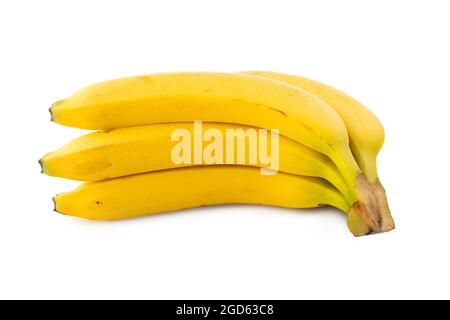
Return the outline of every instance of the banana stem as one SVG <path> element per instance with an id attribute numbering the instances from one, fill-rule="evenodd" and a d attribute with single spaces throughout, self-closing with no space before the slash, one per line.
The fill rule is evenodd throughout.
<path id="1" fill-rule="evenodd" d="M 355 147 L 350 142 L 350 147 L 355 159 L 362 171 L 366 176 L 369 182 L 374 183 L 378 178 L 376 159 L 377 153 L 367 148 L 363 150 Z"/>
<path id="2" fill-rule="evenodd" d="M 378 179 L 373 182 L 369 182 L 367 178 L 361 171 L 348 148 L 344 148 L 337 152 L 333 153 L 333 160 L 347 183 L 350 191 L 350 199 L 347 200 L 353 202 L 348 213 L 348 225 L 351 232 L 356 236 L 385 232 L 394 229 L 395 225 L 388 206 L 385 191 Z"/>

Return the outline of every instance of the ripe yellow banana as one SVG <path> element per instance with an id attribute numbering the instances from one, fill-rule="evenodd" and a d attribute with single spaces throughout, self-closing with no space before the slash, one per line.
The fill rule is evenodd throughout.
<path id="1" fill-rule="evenodd" d="M 107 129 L 155 123 L 204 121 L 233 123 L 280 130 L 280 134 L 286 136 L 330 157 L 342 174 L 352 194 L 351 200 L 355 208 L 349 216 L 350 221 L 357 220 L 366 225 L 368 233 L 385 232 L 395 227 L 387 206 L 381 205 L 375 193 L 358 166 L 350 151 L 347 131 L 343 122 L 336 112 L 322 100 L 305 91 L 281 82 L 254 76 L 237 74 L 199 73 L 170 73 L 127 78 L 108 81 L 90 86 L 76 93 L 68 99 L 57 102 L 51 108 L 53 121 L 65 125 L 88 129 Z"/>
<path id="2" fill-rule="evenodd" d="M 116 129 L 104 132 L 100 131 L 87 134 L 73 140 L 59 149 L 44 156 L 40 161 L 43 173 L 53 176 L 83 181 L 95 181 L 158 170 L 170 169 L 184 166 L 214 164 L 206 163 L 203 158 L 201 163 L 179 163 L 175 164 L 172 158 L 172 150 L 177 142 L 172 141 L 172 134 L 178 129 L 187 130 L 192 138 L 197 134 L 193 123 L 177 123 L 175 124 L 157 124 Z M 349 192 L 341 175 L 329 158 L 286 137 L 279 136 L 279 171 L 294 174 L 323 178 L 329 181 L 344 195 L 349 198 Z M 219 130 L 224 138 L 228 129 L 236 132 L 240 129 L 244 132 L 252 128 L 247 126 L 218 123 L 202 123 L 202 130 L 207 133 L 209 129 Z M 245 140 L 245 162 L 240 164 L 251 165 L 267 169 L 268 163 L 262 163 L 260 157 L 256 163 L 250 162 L 250 139 L 243 136 Z M 267 148 L 270 152 L 272 142 L 268 134 Z M 236 155 L 238 143 L 235 138 L 234 149 Z M 203 148 L 210 143 L 203 141 Z M 193 154 L 189 158 L 193 158 Z"/>
<path id="3" fill-rule="evenodd" d="M 386 212 L 389 210 L 385 191 L 378 177 L 376 158 L 384 142 L 384 130 L 382 125 L 378 119 L 367 107 L 348 95 L 328 85 L 306 78 L 298 76 L 274 72 L 264 71 L 247 71 L 242 73 L 285 82 L 307 91 L 323 100 L 339 114 L 346 126 L 348 132 L 350 148 L 359 166 L 366 176 L 380 207 L 384 207 Z"/>
<path id="4" fill-rule="evenodd" d="M 355 99 L 340 91 L 328 85 L 303 77 L 292 75 L 266 71 L 247 71 L 241 73 L 246 74 L 259 76 L 285 82 L 298 87 L 311 93 L 322 99 L 340 115 L 347 128 L 351 150 L 359 166 L 365 174 L 370 182 L 376 181 L 378 177 L 376 162 L 376 157 L 384 142 L 384 130 L 382 125 L 375 115 L 366 107 Z"/>
<path id="5" fill-rule="evenodd" d="M 135 217 L 150 214 L 208 205 L 229 204 L 259 204 L 295 208 L 307 208 L 328 205 L 336 207 L 345 212 L 350 209 L 348 204 L 339 192 L 327 182 L 319 178 L 304 177 L 283 173 L 279 173 L 275 175 L 261 175 L 257 168 L 246 166 L 197 166 L 192 167 L 158 171 L 96 182 L 86 182 L 72 192 L 63 193 L 54 197 L 55 210 L 63 214 L 95 220 L 114 220 Z"/>

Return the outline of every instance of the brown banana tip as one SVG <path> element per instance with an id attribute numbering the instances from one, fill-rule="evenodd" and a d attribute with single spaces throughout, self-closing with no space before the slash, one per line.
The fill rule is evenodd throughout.
<path id="1" fill-rule="evenodd" d="M 54 206 L 53 211 L 58 212 L 56 208 L 56 204 L 55 197 L 52 197 L 53 205 Z"/>
<path id="2" fill-rule="evenodd" d="M 367 220 L 368 209 L 363 203 L 357 202 L 351 208 L 347 218 L 347 223 L 349 229 L 355 237 L 378 234 L 387 232 L 392 230 L 396 227 L 392 224 L 383 226 L 382 228 L 374 227 L 368 219 Z"/>
<path id="3" fill-rule="evenodd" d="M 56 196 L 54 196 L 53 198 L 52 196 L 53 205 L 54 209 L 53 207 L 53 211 L 60 214 L 65 215 L 63 212 L 59 211 L 58 212 L 56 200 Z"/>
<path id="4" fill-rule="evenodd" d="M 64 100 L 57 100 L 59 101 L 55 101 L 48 110 L 51 116 L 51 121 L 55 121 L 55 117 L 54 112 L 53 113 L 55 107 L 64 102 Z"/>
<path id="5" fill-rule="evenodd" d="M 356 202 L 352 207 L 349 212 L 347 217 L 347 221 L 348 227 L 352 234 L 356 237 L 367 235 L 371 234 L 371 231 L 366 220 L 361 214 L 362 206 L 360 202 Z"/>
<path id="6" fill-rule="evenodd" d="M 354 203 L 349 212 L 348 217 L 348 225 L 350 230 L 355 236 L 359 236 L 386 232 L 394 229 L 395 227 L 394 221 L 391 215 L 387 201 L 385 191 L 379 185 L 368 182 L 364 175 L 358 176 L 356 187 L 359 194 L 360 194 L 361 200 Z"/>
<path id="7" fill-rule="evenodd" d="M 51 106 L 48 110 L 50 114 L 51 117 L 50 121 L 54 121 L 54 119 L 52 111 L 52 107 Z"/>
<path id="8" fill-rule="evenodd" d="M 41 173 L 44 173 L 43 167 L 42 158 L 38 160 L 38 162 L 41 168 Z"/>

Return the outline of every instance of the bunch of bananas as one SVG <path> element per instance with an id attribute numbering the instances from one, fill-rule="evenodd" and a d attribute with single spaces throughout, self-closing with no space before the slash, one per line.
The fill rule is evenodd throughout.
<path id="1" fill-rule="evenodd" d="M 54 196 L 55 210 L 63 214 L 98 220 L 112 220 L 199 206 L 231 203 L 260 204 L 296 208 L 305 208 L 330 205 L 346 213 L 350 231 L 356 236 L 388 231 L 394 228 L 384 189 L 378 179 L 376 157 L 384 142 L 384 129 L 373 113 L 351 97 L 327 85 L 301 77 L 271 72 L 256 71 L 236 73 L 166 73 L 125 78 L 107 81 L 88 86 L 64 100 L 56 101 L 50 110 L 53 121 L 62 125 L 96 131 L 77 138 L 56 151 L 47 154 L 39 161 L 44 174 L 87 182 L 72 191 Z M 204 160 L 189 162 L 173 161 L 174 132 L 180 128 L 189 134 L 196 135 L 196 121 L 202 121 L 203 129 L 211 129 L 224 134 L 228 129 L 243 130 L 266 128 L 279 133 L 279 171 L 274 174 L 261 174 L 262 162 L 245 159 L 237 163 Z M 250 148 L 247 139 L 244 148 Z"/>

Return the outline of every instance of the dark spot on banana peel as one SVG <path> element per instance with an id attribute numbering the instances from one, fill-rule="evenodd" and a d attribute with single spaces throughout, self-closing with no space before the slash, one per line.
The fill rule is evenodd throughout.
<path id="1" fill-rule="evenodd" d="M 102 204 L 102 202 L 100 201 L 96 201 L 97 206 L 98 205 Z"/>
<path id="2" fill-rule="evenodd" d="M 307 125 L 299 121 L 297 121 L 298 124 L 308 131 L 314 134 L 316 133 Z M 320 140 L 323 140 L 323 137 L 319 135 L 320 136 L 318 136 Z"/>
<path id="3" fill-rule="evenodd" d="M 269 108 L 272 110 L 282 114 L 283 116 L 287 117 L 287 114 L 284 112 L 280 110 L 273 108 Z"/>
<path id="4" fill-rule="evenodd" d="M 327 146 L 328 145 L 330 149 L 335 151 L 335 149 L 333 145 L 329 142 L 327 142 Z"/>
<path id="5" fill-rule="evenodd" d="M 151 76 L 147 75 L 142 75 L 144 76 L 140 76 L 135 79 L 137 79 L 144 82 L 148 85 L 154 85 L 155 83 L 154 79 Z"/>

